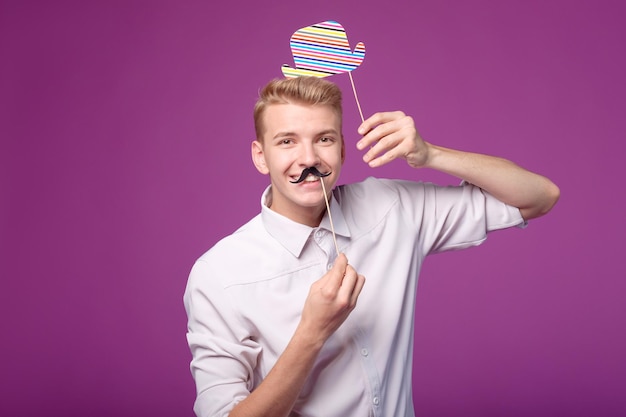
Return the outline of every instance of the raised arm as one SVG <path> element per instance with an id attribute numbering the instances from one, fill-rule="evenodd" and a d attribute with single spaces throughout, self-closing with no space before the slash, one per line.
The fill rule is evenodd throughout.
<path id="1" fill-rule="evenodd" d="M 503 158 L 455 150 L 433 145 L 424 141 L 416 130 L 413 119 L 401 112 L 383 112 L 375 114 L 363 122 L 358 131 L 363 137 L 357 144 L 357 148 L 361 150 L 371 147 L 363 156 L 363 160 L 372 167 L 378 167 L 398 158 L 405 159 L 409 165 L 415 168 L 431 168 L 458 177 L 483 189 L 505 203 L 520 209 L 522 217 L 527 220 L 541 216 L 549 212 L 559 198 L 560 191 L 554 183 L 545 177 L 527 170 Z"/>

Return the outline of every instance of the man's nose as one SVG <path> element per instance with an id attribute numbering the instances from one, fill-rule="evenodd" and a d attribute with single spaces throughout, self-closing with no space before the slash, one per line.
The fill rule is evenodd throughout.
<path id="1" fill-rule="evenodd" d="M 301 165 L 306 166 L 304 167 L 316 166 L 320 163 L 320 159 L 318 153 L 313 144 L 304 144 L 303 142 L 303 147 L 301 156 L 300 161 Z"/>

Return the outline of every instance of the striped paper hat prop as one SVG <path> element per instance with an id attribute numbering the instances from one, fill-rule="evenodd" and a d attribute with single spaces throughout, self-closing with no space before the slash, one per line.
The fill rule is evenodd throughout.
<path id="1" fill-rule="evenodd" d="M 287 78 L 293 78 L 301 76 L 327 77 L 336 74 L 347 72 L 350 78 L 354 95 L 363 122 L 363 116 L 357 96 L 352 76 L 350 72 L 362 64 L 365 54 L 365 46 L 362 42 L 358 43 L 353 52 L 350 47 L 345 30 L 342 25 L 335 21 L 326 21 L 299 29 L 292 36 L 290 40 L 290 46 L 294 60 L 295 68 L 291 68 L 287 63 L 282 66 L 283 75 Z"/>
<path id="2" fill-rule="evenodd" d="M 291 68 L 285 63 L 281 69 L 286 78 L 301 76 L 308 76 L 325 77 L 335 74 L 352 71 L 362 63 L 365 55 L 365 45 L 359 42 L 352 53 L 345 30 L 342 25 L 334 21 L 326 21 L 297 30 L 290 39 L 290 45 L 294 60 L 295 68 Z"/>

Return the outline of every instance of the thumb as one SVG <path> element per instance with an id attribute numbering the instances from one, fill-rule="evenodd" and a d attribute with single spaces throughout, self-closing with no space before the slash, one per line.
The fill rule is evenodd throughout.
<path id="1" fill-rule="evenodd" d="M 344 272 L 348 264 L 348 261 L 346 256 L 344 253 L 340 253 L 335 260 L 334 264 L 332 269 L 339 268 Z"/>
<path id="2" fill-rule="evenodd" d="M 342 252 L 336 259 L 330 271 L 330 273 L 326 275 L 327 279 L 327 282 L 331 288 L 337 289 L 340 287 L 347 269 L 348 263 L 347 257 Z"/>

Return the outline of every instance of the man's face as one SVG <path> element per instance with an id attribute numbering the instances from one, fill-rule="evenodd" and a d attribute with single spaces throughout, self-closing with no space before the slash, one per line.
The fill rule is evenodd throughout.
<path id="1" fill-rule="evenodd" d="M 271 209 L 299 223 L 317 226 L 324 212 L 325 204 L 320 178 L 311 176 L 304 181 L 296 184 L 290 182 L 298 179 L 304 168 L 315 166 L 321 173 L 331 172 L 330 176 L 323 178 L 326 191 L 330 194 L 339 176 L 344 157 L 344 146 L 341 131 L 341 119 L 330 107 L 324 105 L 274 104 L 267 108 L 263 116 L 264 134 L 262 142 L 256 141 L 252 142 L 252 154 L 255 165 L 261 173 L 270 175 L 272 190 Z"/>

